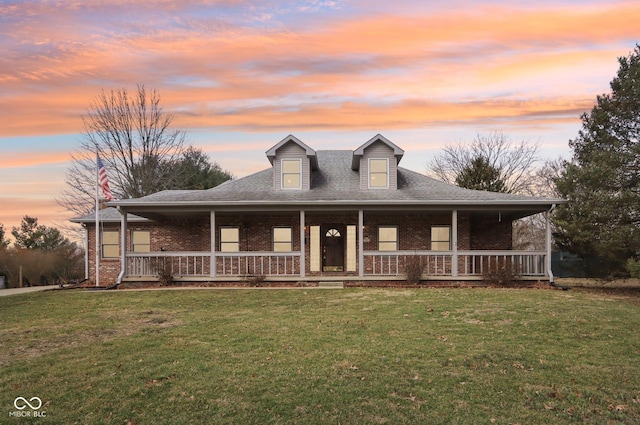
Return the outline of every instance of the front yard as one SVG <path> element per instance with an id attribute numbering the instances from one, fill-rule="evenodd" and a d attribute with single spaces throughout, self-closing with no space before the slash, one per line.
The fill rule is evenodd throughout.
<path id="1" fill-rule="evenodd" d="M 531 289 L 368 289 L 322 290 L 308 288 L 291 290 L 219 290 L 113 291 L 98 292 L 58 291 L 0 298 L 0 423 L 20 423 L 14 403 L 18 397 L 42 399 L 35 423 L 141 424 L 208 423 L 397 424 L 406 423 L 501 424 L 640 423 L 640 297 L 582 290 L 562 291 Z"/>

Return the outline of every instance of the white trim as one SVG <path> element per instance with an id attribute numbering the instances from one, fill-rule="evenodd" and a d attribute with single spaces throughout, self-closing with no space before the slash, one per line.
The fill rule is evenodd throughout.
<path id="1" fill-rule="evenodd" d="M 356 225 L 346 225 L 346 272 L 355 272 L 357 267 L 356 262 L 357 255 L 356 254 Z"/>
<path id="2" fill-rule="evenodd" d="M 551 261 L 552 253 L 552 232 L 550 220 L 550 215 L 555 207 L 555 203 L 549 210 L 544 213 L 546 230 L 546 265 L 549 282 L 554 283 L 554 276 L 552 270 L 552 265 Z"/>
<path id="3" fill-rule="evenodd" d="M 363 237 L 364 217 L 364 213 L 361 208 L 358 212 L 358 225 L 357 229 L 358 237 L 358 276 L 363 278 L 364 274 L 364 244 Z"/>
<path id="4" fill-rule="evenodd" d="M 122 278 L 127 275 L 127 236 L 128 230 L 127 213 L 118 209 L 121 213 L 121 243 L 122 247 L 121 254 L 121 270 L 117 278 L 117 282 L 115 282 L 119 284 L 122 282 Z M 151 240 L 151 234 L 150 236 L 150 242 Z M 133 240 L 133 236 L 131 239 Z"/>
<path id="5" fill-rule="evenodd" d="M 298 158 L 282 158 L 280 161 L 280 180 L 281 186 L 280 184 L 282 190 L 298 190 L 302 189 L 302 181 L 303 177 L 302 172 L 302 159 Z M 298 166 L 299 184 L 297 187 L 286 187 L 284 177 L 285 174 L 284 169 L 284 161 L 298 162 Z"/>
<path id="6" fill-rule="evenodd" d="M 454 247 L 453 226 L 451 225 L 441 224 L 443 225 L 430 225 L 430 250 L 433 251 L 447 252 L 448 251 L 453 251 L 457 250 Z M 432 236 L 434 228 L 446 228 L 450 231 L 448 232 L 449 238 L 449 248 L 446 250 L 437 250 L 433 249 L 433 245 L 434 241 Z M 452 214 L 452 220 L 455 216 L 457 222 L 457 209 Z M 438 240 L 434 242 L 437 242 L 441 243 L 446 241 Z M 457 227 L 456 232 L 457 234 Z"/>
<path id="7" fill-rule="evenodd" d="M 399 225 L 379 225 L 377 228 L 377 246 L 379 252 L 399 252 Z M 396 248 L 393 250 L 381 250 L 380 247 L 381 240 L 380 235 L 380 229 L 395 229 L 395 241 L 388 240 L 381 241 L 385 243 L 395 242 Z"/>
<path id="8" fill-rule="evenodd" d="M 320 229 L 320 225 L 311 225 L 310 228 L 310 272 L 319 272 L 321 268 Z"/>
<path id="9" fill-rule="evenodd" d="M 294 244 L 294 237 L 293 226 L 272 226 L 271 237 L 271 242 L 272 252 L 279 253 L 286 253 L 293 252 Z M 275 229 L 289 229 L 289 241 L 275 241 Z M 280 244 L 289 243 L 290 245 L 290 250 L 286 251 L 276 251 L 275 248 L 276 243 Z"/>
<path id="10" fill-rule="evenodd" d="M 305 211 L 300 209 L 300 254 L 301 252 L 300 261 L 300 275 L 303 279 L 306 275 L 306 259 L 305 236 Z"/>
<path id="11" fill-rule="evenodd" d="M 368 158 L 367 175 L 367 181 L 368 189 L 389 189 L 390 172 L 389 171 L 389 158 Z M 372 160 L 376 161 L 380 160 L 384 160 L 386 163 L 386 186 L 371 186 L 371 162 Z"/>
<path id="12" fill-rule="evenodd" d="M 215 278 L 217 274 L 216 251 L 216 224 L 215 211 L 211 210 L 210 213 L 210 240 L 211 244 L 210 249 L 211 250 L 210 255 L 210 276 Z"/>
<path id="13" fill-rule="evenodd" d="M 219 229 L 219 238 L 218 243 L 220 244 L 220 248 L 219 252 L 223 252 L 227 253 L 234 252 L 240 252 L 240 242 L 241 238 L 240 233 L 240 227 L 236 225 L 226 225 L 224 226 L 220 226 Z M 237 241 L 223 241 L 222 234 L 224 229 L 236 229 L 237 231 L 238 237 Z M 233 251 L 227 251 L 223 250 L 223 244 L 230 244 L 232 243 L 237 243 L 237 250 Z"/>
<path id="14" fill-rule="evenodd" d="M 452 250 L 452 276 L 457 277 L 459 272 L 458 267 L 458 211 L 454 209 L 452 212 L 452 225 L 450 231 L 450 247 Z"/>

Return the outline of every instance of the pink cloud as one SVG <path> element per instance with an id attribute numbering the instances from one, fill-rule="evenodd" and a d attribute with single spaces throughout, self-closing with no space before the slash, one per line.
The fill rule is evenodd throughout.
<path id="1" fill-rule="evenodd" d="M 179 16 L 188 7 L 195 7 L 197 1 L 178 4 L 169 1 L 104 3 L 96 0 L 78 6 L 71 3 L 61 7 L 45 2 L 0 11 L 13 22 L 6 31 L 21 44 L 13 43 L 4 59 L 0 58 L 0 109 L 7 112 L 0 117 L 0 136 L 78 132 L 81 127 L 80 115 L 102 87 L 131 87 L 140 82 L 159 89 L 169 110 L 177 111 L 182 126 L 261 129 L 274 128 L 293 122 L 313 128 L 349 128 L 376 124 L 359 116 L 370 113 L 378 125 L 409 128 L 429 123 L 527 116 L 527 110 L 558 110 L 560 116 L 585 107 L 586 84 L 575 94 L 532 93 L 524 86 L 542 73 L 558 80 L 576 72 L 578 65 L 608 62 L 615 66 L 615 56 L 627 53 L 617 46 L 636 35 L 640 4 L 614 3 L 599 6 L 526 8 L 511 6 L 485 7 L 410 16 L 376 14 L 336 19 L 303 29 L 284 25 L 252 27 L 245 20 L 239 26 L 205 16 Z M 152 7 L 148 23 L 130 18 L 121 26 L 114 23 L 125 7 L 132 16 Z M 495 103 L 496 93 L 509 93 L 507 108 Z M 106 26 L 97 27 L 88 13 L 99 13 Z M 580 80 L 589 78 L 588 69 L 581 69 Z M 210 2 L 229 6 L 244 2 Z M 608 45 L 593 50 L 593 43 Z"/>

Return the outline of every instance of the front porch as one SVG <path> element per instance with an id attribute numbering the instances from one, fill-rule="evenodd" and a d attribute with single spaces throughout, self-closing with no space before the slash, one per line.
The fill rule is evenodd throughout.
<path id="1" fill-rule="evenodd" d="M 511 251 L 511 219 L 504 213 L 461 211 L 344 211 L 327 213 L 301 210 L 297 211 L 274 211 L 269 213 L 241 212 L 208 212 L 208 220 L 201 216 L 190 224 L 182 224 L 180 234 L 184 234 L 187 228 L 199 228 L 199 236 L 186 239 L 197 241 L 178 250 L 168 249 L 169 241 L 154 237 L 152 227 L 148 252 L 121 252 L 121 281 L 148 281 L 167 274 L 177 281 L 206 282 L 236 281 L 257 278 L 274 281 L 363 281 L 402 280 L 407 277 L 408 268 L 419 268 L 422 281 L 462 280 L 483 280 L 497 269 L 518 279 L 552 280 L 550 273 L 550 232 L 547 228 L 547 251 Z M 126 218 L 121 223 L 123 247 L 129 246 Z M 170 239 L 174 244 L 178 236 L 171 235 Z M 191 245 L 197 250 L 187 250 Z"/>

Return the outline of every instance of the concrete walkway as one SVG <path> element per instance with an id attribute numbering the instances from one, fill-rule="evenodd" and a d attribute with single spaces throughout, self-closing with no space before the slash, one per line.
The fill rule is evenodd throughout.
<path id="1" fill-rule="evenodd" d="M 0 289 L 0 296 L 6 296 L 20 294 L 50 290 L 59 287 L 59 285 L 49 285 L 47 286 L 42 286 L 28 287 L 18 288 Z"/>

